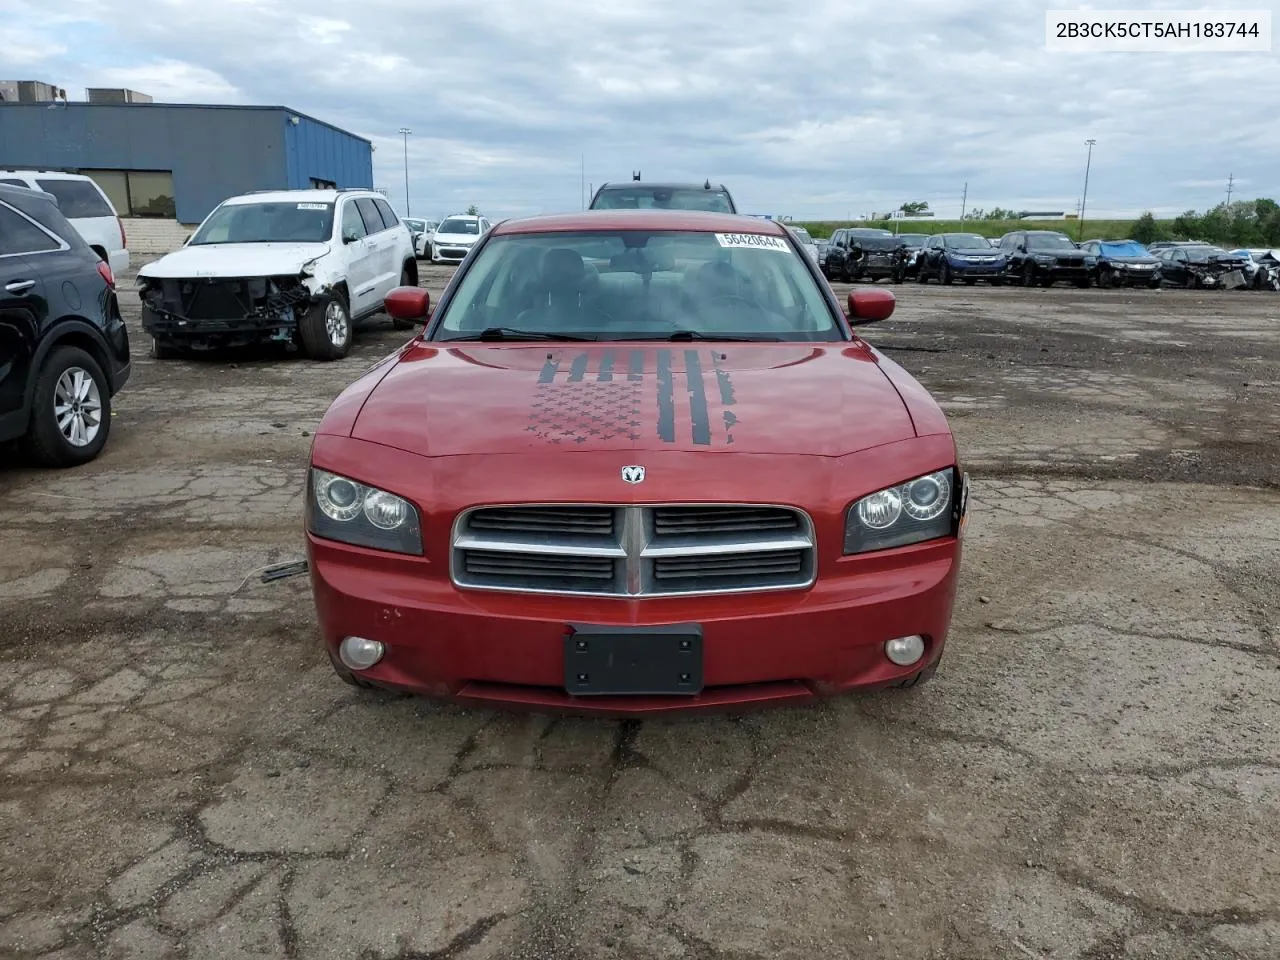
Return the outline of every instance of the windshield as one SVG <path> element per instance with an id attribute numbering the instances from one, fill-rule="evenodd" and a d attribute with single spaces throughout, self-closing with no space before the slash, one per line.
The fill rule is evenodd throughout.
<path id="1" fill-rule="evenodd" d="M 917 248 L 922 246 L 927 240 L 929 235 L 921 234 L 900 234 L 899 239 L 909 248 Z"/>
<path id="2" fill-rule="evenodd" d="M 1184 247 L 1189 260 L 1197 262 L 1204 262 L 1215 256 L 1225 256 L 1226 252 L 1220 248 L 1214 246 L 1206 245 L 1204 246 Z"/>
<path id="3" fill-rule="evenodd" d="M 950 249 L 991 249 L 991 244 L 984 236 L 972 234 L 954 234 L 945 236 L 944 241 L 945 246 Z"/>
<path id="4" fill-rule="evenodd" d="M 216 209 L 193 236 L 188 245 L 231 243 L 296 242 L 323 242 L 332 238 L 333 203 L 288 201 L 226 204 Z"/>
<path id="5" fill-rule="evenodd" d="M 812 244 L 814 243 L 813 239 L 804 227 L 791 227 L 789 228 L 799 241 L 802 244 Z"/>
<path id="6" fill-rule="evenodd" d="M 850 235 L 854 237 L 894 237 L 892 231 L 872 228 L 854 228 L 849 230 Z"/>
<path id="7" fill-rule="evenodd" d="M 604 340 L 667 339 L 677 332 L 685 337 L 801 341 L 841 341 L 847 339 L 830 305 L 802 258 L 784 238 L 774 235 L 622 230 L 499 236 L 487 243 L 465 274 L 430 335 L 432 340 L 469 339 L 489 328 L 510 328 L 528 333 Z"/>
<path id="8" fill-rule="evenodd" d="M 436 230 L 442 234 L 451 234 L 474 235 L 479 234 L 479 223 L 475 220 L 451 218 L 442 222 Z"/>
<path id="9" fill-rule="evenodd" d="M 411 230 L 417 232 L 423 232 L 426 228 L 426 221 L 419 219 L 407 218 L 403 218 L 402 222 Z"/>
<path id="10" fill-rule="evenodd" d="M 1072 241 L 1064 235 L 1054 234 L 1030 234 L 1027 241 L 1028 249 L 1045 250 L 1073 250 L 1077 249 Z"/>
<path id="11" fill-rule="evenodd" d="M 1101 242 L 1100 251 L 1104 256 L 1113 257 L 1145 257 L 1149 255 L 1146 249 L 1140 244 L 1135 241 L 1128 241 L 1124 242 Z"/>
<path id="12" fill-rule="evenodd" d="M 668 188 L 637 186 L 602 189 L 592 205 L 592 209 L 681 209 L 730 213 L 735 212 L 727 192 L 722 190 L 695 188 Z"/>

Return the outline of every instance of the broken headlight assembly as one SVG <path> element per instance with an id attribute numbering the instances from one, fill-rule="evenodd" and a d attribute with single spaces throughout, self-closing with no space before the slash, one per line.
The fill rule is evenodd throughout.
<path id="1" fill-rule="evenodd" d="M 967 501 L 967 478 L 956 468 L 952 467 L 921 476 L 904 483 L 885 488 L 855 501 L 847 510 L 843 553 L 848 555 L 909 545 L 957 534 Z"/>
<path id="2" fill-rule="evenodd" d="M 316 536 L 349 544 L 400 553 L 419 555 L 423 553 L 420 518 L 417 509 L 405 499 L 388 492 L 324 470 L 312 468 L 308 480 L 306 523 L 308 531 Z"/>

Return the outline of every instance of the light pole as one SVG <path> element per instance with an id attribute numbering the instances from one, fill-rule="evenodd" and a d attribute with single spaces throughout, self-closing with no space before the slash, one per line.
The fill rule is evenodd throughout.
<path id="1" fill-rule="evenodd" d="M 1080 211 L 1080 215 L 1078 231 L 1078 241 L 1082 241 L 1083 237 L 1083 229 L 1085 216 L 1085 208 L 1087 201 L 1087 192 L 1091 160 L 1092 147 L 1097 143 L 1095 138 L 1090 138 L 1085 141 L 1088 146 L 1088 150 L 1084 183 Z"/>
<path id="2" fill-rule="evenodd" d="M 409 174 L 408 167 L 407 138 L 413 131 L 407 127 L 401 127 L 398 132 L 403 135 L 404 141 L 404 170 L 405 186 L 406 208 L 406 217 L 411 215 L 409 196 Z"/>

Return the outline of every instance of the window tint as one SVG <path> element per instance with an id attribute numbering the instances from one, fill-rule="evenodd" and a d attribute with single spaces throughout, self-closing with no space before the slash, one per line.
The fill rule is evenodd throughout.
<path id="1" fill-rule="evenodd" d="M 377 207 L 371 198 L 360 198 L 355 201 L 363 218 L 368 234 L 376 234 L 386 229 Z"/>
<path id="2" fill-rule="evenodd" d="M 81 218 L 110 217 L 115 215 L 110 206 L 96 187 L 91 181 L 81 180 L 44 179 L 35 181 L 38 187 L 56 197 L 60 211 L 69 219 Z"/>
<path id="3" fill-rule="evenodd" d="M 389 229 L 398 225 L 399 219 L 387 202 L 381 199 L 375 199 L 374 202 L 381 215 L 384 226 Z"/>
<path id="4" fill-rule="evenodd" d="M 0 184 L 29 188 L 29 184 L 24 180 L 13 178 L 0 178 Z"/>
<path id="5" fill-rule="evenodd" d="M 352 236 L 358 239 L 366 236 L 368 232 L 363 219 L 356 205 L 356 201 L 348 201 L 343 205 L 342 226 L 342 234 L 344 238 Z"/>
<path id="6" fill-rule="evenodd" d="M 0 256 L 50 251 L 61 249 L 59 243 L 25 217 L 6 205 L 0 204 Z"/>

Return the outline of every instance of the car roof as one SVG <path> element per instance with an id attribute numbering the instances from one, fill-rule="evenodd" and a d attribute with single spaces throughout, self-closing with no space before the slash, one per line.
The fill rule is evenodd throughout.
<path id="1" fill-rule="evenodd" d="M 351 195 L 358 196 L 366 196 L 385 199 L 376 191 L 360 189 L 304 189 L 302 190 L 270 190 L 256 191 L 227 198 L 223 203 L 232 204 L 259 202 L 286 202 L 290 201 L 335 202 L 339 197 Z"/>
<path id="2" fill-rule="evenodd" d="M 720 233 L 751 233 L 786 237 L 788 233 L 779 223 L 744 215 L 702 211 L 677 210 L 626 209 L 622 210 L 590 210 L 577 213 L 547 215 L 504 221 L 494 228 L 493 233 L 500 235 L 559 232 L 633 230 Z"/>
<path id="3" fill-rule="evenodd" d="M 696 182 L 655 181 L 631 180 L 633 181 L 604 182 L 597 191 L 608 189 L 627 189 L 631 188 L 674 189 L 707 190 L 711 191 L 722 190 L 727 192 L 727 188 L 723 183 L 707 185 L 710 181 Z"/>
<path id="4" fill-rule="evenodd" d="M 441 221 L 450 219 L 469 220 L 478 220 L 483 219 L 483 215 L 459 213 L 460 214 L 451 214 L 441 218 Z"/>
<path id="5" fill-rule="evenodd" d="M 0 169 L 0 176 L 15 176 L 28 177 L 32 179 L 55 180 L 86 180 L 93 182 L 91 177 L 83 174 L 69 173 L 61 171 L 51 171 L 31 169 Z"/>

